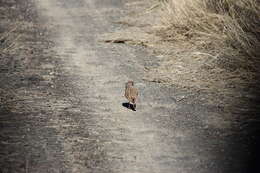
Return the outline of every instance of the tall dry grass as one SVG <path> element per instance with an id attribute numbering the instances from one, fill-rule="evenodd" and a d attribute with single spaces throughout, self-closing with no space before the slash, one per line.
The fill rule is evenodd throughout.
<path id="1" fill-rule="evenodd" d="M 258 0 L 159 0 L 162 2 L 164 11 L 163 14 L 163 20 L 165 27 L 161 33 L 161 34 L 166 41 L 189 41 L 198 49 L 203 50 L 215 57 L 232 59 L 233 62 L 239 62 L 242 64 L 248 63 L 249 59 L 253 61 L 258 61 L 260 46 L 260 4 Z"/>

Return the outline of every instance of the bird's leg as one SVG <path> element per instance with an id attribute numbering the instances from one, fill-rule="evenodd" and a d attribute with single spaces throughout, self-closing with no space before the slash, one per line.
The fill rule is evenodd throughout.
<path id="1" fill-rule="evenodd" d="M 136 110 L 136 104 L 133 104 L 133 108 L 135 112 Z"/>

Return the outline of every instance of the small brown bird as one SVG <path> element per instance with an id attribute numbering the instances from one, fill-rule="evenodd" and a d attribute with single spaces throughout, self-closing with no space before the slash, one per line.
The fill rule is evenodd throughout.
<path id="1" fill-rule="evenodd" d="M 128 81 L 125 85 L 125 96 L 129 102 L 128 107 L 129 109 L 131 105 L 132 102 L 133 106 L 133 110 L 136 110 L 136 103 L 138 95 L 138 91 L 137 88 L 134 87 L 134 82 L 132 81 Z"/>

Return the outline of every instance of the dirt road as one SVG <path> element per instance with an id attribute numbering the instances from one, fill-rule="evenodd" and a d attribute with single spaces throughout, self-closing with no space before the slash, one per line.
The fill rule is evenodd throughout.
<path id="1" fill-rule="evenodd" d="M 121 14 L 126 1 L 116 0 L 35 0 L 36 6 L 42 23 L 52 33 L 47 36 L 50 41 L 54 42 L 54 46 L 43 51 L 41 55 L 48 56 L 48 61 L 41 60 L 38 70 L 46 71 L 50 70 L 47 75 L 43 76 L 43 81 L 50 81 L 47 95 L 43 89 L 27 90 L 29 99 L 22 103 L 30 105 L 35 113 L 26 139 L 33 142 L 27 143 L 28 152 L 23 154 L 25 160 L 22 166 L 26 173 L 49 172 L 100 173 L 207 173 L 240 172 L 244 166 L 238 158 L 238 153 L 233 151 L 241 151 L 241 146 L 234 145 L 239 139 L 234 140 L 231 133 L 230 122 L 222 118 L 223 110 L 217 106 L 206 104 L 195 99 L 200 94 L 185 90 L 178 90 L 173 87 L 167 87 L 157 84 L 142 81 L 145 71 L 145 65 L 156 65 L 154 58 L 147 54 L 143 47 L 133 47 L 121 44 L 108 44 L 99 42 L 97 38 L 103 33 L 112 32 L 119 26 L 112 22 Z M 129 110 L 121 105 L 127 100 L 123 97 L 124 83 L 130 79 L 136 81 L 136 86 L 141 91 L 136 112 Z M 29 96 L 37 92 L 38 98 L 42 95 L 41 99 L 36 99 Z M 35 120 L 41 121 L 34 127 Z M 230 150 L 231 147 L 239 147 L 234 149 Z M 12 168 L 6 168 L 5 170 L 12 170 Z"/>

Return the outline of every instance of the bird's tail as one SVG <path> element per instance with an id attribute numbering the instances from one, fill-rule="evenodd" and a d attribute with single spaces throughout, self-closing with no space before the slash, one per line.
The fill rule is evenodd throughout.
<path id="1" fill-rule="evenodd" d="M 136 104 L 136 98 L 132 98 L 132 103 L 135 104 Z"/>

